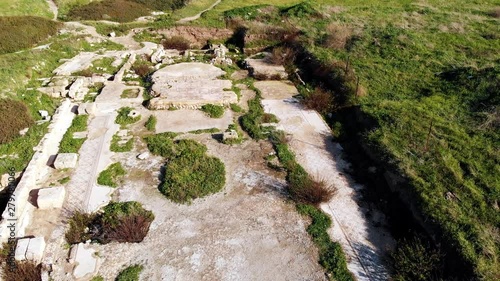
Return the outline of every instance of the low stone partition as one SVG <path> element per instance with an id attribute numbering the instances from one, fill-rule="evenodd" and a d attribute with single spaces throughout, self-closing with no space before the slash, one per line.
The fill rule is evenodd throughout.
<path id="1" fill-rule="evenodd" d="M 25 230 L 31 219 L 33 211 L 35 207 L 28 203 L 29 195 L 31 191 L 39 187 L 39 183 L 46 178 L 52 168 L 49 165 L 53 156 L 57 154 L 62 137 L 70 126 L 75 115 L 72 111 L 73 104 L 67 98 L 56 111 L 48 128 L 48 132 L 42 139 L 36 148 L 34 147 L 35 152 L 30 162 L 24 171 L 20 180 L 15 190 L 10 198 L 9 204 L 3 213 L 0 223 L 0 243 L 7 242 L 9 238 L 25 237 Z"/>

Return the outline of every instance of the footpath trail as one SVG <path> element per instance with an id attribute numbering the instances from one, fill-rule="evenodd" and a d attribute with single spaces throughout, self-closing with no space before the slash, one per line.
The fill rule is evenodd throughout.
<path id="1" fill-rule="evenodd" d="M 290 147 L 296 155 L 298 161 L 306 170 L 310 174 L 325 180 L 337 188 L 338 192 L 334 198 L 321 206 L 322 210 L 331 216 L 334 225 L 329 229 L 329 234 L 332 240 L 339 242 L 346 253 L 349 270 L 353 273 L 357 280 L 388 280 L 389 276 L 388 271 L 383 262 L 384 252 L 394 246 L 394 242 L 387 230 L 377 225 L 384 225 L 383 215 L 375 210 L 366 208 L 362 204 L 362 196 L 360 192 L 363 186 L 355 183 L 346 173 L 349 164 L 342 159 L 342 149 L 339 144 L 333 142 L 329 128 L 322 119 L 320 115 L 314 111 L 304 109 L 300 104 L 285 101 L 286 98 L 290 99 L 295 92 L 286 97 L 277 98 L 269 94 L 269 88 L 262 87 L 263 98 L 262 103 L 266 112 L 274 114 L 280 119 L 279 126 L 291 136 Z M 282 89 L 286 86 L 275 85 Z M 365 215 L 370 212 L 370 219 Z"/>
<path id="2" fill-rule="evenodd" d="M 183 18 L 177 21 L 177 23 L 185 23 L 196 20 L 196 19 L 200 18 L 202 14 L 206 12 L 211 10 L 221 2 L 221 0 L 218 0 L 214 3 L 208 8 L 193 16 Z"/>
<path id="3" fill-rule="evenodd" d="M 53 20 L 57 20 L 58 14 L 58 8 L 54 1 L 52 0 L 46 0 L 47 4 L 48 2 L 49 8 L 53 14 L 54 16 L 53 15 Z"/>

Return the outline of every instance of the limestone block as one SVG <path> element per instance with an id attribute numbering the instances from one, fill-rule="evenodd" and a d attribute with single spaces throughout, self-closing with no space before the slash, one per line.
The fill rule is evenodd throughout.
<path id="1" fill-rule="evenodd" d="M 85 81 L 85 79 L 81 77 L 79 78 L 77 78 L 73 84 L 71 86 L 69 90 L 68 95 L 71 98 L 75 98 L 78 92 L 80 92 L 80 89 L 83 85 Z"/>
<path id="2" fill-rule="evenodd" d="M 30 240 L 30 238 L 24 238 L 18 240 L 15 252 L 15 260 L 22 261 L 26 259 L 26 252 L 27 252 Z"/>
<path id="3" fill-rule="evenodd" d="M 150 156 L 149 152 L 146 152 L 142 153 L 138 155 L 137 156 L 138 159 L 140 160 L 144 160 L 150 157 Z"/>
<path id="4" fill-rule="evenodd" d="M 78 154 L 74 153 L 59 153 L 56 158 L 54 162 L 54 167 L 57 169 L 73 168 L 76 167 L 78 158 Z"/>
<path id="5" fill-rule="evenodd" d="M 46 244 L 44 238 L 45 237 L 36 237 L 30 239 L 29 242 L 28 248 L 26 252 L 26 259 L 29 260 L 35 261 L 37 263 L 41 261 L 42 260 Z"/>
<path id="6" fill-rule="evenodd" d="M 223 135 L 223 140 L 232 139 L 237 139 L 239 137 L 237 132 L 235 130 L 231 130 L 227 132 L 224 132 Z"/>
<path id="7" fill-rule="evenodd" d="M 73 276 L 78 279 L 92 274 L 96 271 L 97 267 L 97 263 L 98 261 L 94 254 L 95 254 L 95 250 L 84 244 L 81 243 L 76 246 L 75 261 L 77 264 L 73 271 Z"/>
<path id="8" fill-rule="evenodd" d="M 53 187 L 45 188 L 40 189 L 38 192 L 37 204 L 39 209 L 44 209 L 61 208 L 63 205 L 65 197 L 65 189 L 62 185 L 57 187 Z"/>

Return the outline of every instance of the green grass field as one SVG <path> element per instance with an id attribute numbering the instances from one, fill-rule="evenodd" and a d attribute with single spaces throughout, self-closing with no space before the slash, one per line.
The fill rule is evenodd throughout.
<path id="1" fill-rule="evenodd" d="M 49 9 L 48 3 L 44 0 L 0 0 L 0 16 L 22 16 L 27 15 L 38 16 L 47 18 L 52 19 L 53 15 Z"/>

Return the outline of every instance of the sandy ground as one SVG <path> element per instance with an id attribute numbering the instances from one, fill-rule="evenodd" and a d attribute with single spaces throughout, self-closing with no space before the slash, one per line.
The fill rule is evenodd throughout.
<path id="1" fill-rule="evenodd" d="M 208 135 L 196 135 L 195 138 L 209 147 L 209 154 L 217 156 L 225 163 L 227 183 L 223 191 L 203 199 L 196 200 L 190 205 L 181 205 L 172 203 L 157 191 L 159 169 L 162 163 L 162 158 L 153 157 L 144 161 L 137 160 L 131 155 L 124 154 L 116 156 L 130 172 L 125 185 L 119 189 L 117 199 L 121 201 L 136 200 L 155 213 L 156 218 L 146 239 L 141 244 L 112 244 L 95 247 L 102 259 L 99 273 L 106 278 L 112 278 L 118 270 L 134 263 L 145 264 L 145 270 L 140 280 L 324 280 L 324 274 L 317 262 L 317 253 L 305 230 L 307 223 L 295 212 L 292 204 L 286 203 L 281 193 L 286 181 L 277 177 L 265 167 L 263 157 L 273 150 L 269 144 L 263 143 L 247 142 L 241 146 L 226 146 L 215 141 Z"/>
<path id="2" fill-rule="evenodd" d="M 366 208 L 362 203 L 360 191 L 364 186 L 355 183 L 346 173 L 349 164 L 342 159 L 342 149 L 339 144 L 333 142 L 329 128 L 318 114 L 314 111 L 304 109 L 300 104 L 284 101 L 292 96 L 296 91 L 291 91 L 288 97 L 282 93 L 278 93 L 277 89 L 286 89 L 286 85 L 279 86 L 279 82 L 260 82 L 256 86 L 262 91 L 265 98 L 262 103 L 266 112 L 275 114 L 280 119 L 279 126 L 291 135 L 290 147 L 295 152 L 298 162 L 312 175 L 325 180 L 337 188 L 339 193 L 329 202 L 324 204 L 320 207 L 333 218 L 333 225 L 329 232 L 332 240 L 340 242 L 348 258 L 348 267 L 358 280 L 387 280 L 389 276 L 388 271 L 384 264 L 383 259 L 385 252 L 393 246 L 394 242 L 387 230 L 383 227 L 384 223 L 383 216 L 376 210 Z M 366 215 L 369 211 L 371 215 L 369 220 Z M 278 95 L 279 99 L 272 99 Z M 274 91 L 266 93 L 270 89 Z M 374 219 L 382 219 L 375 222 Z"/>

